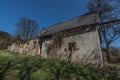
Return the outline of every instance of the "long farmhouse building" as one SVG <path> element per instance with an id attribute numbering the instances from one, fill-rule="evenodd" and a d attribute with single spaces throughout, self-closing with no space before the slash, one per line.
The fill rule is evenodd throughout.
<path id="1" fill-rule="evenodd" d="M 88 13 L 81 16 L 76 17 L 72 19 L 61 22 L 60 22 L 45 29 L 41 31 L 38 38 L 30 41 L 23 44 L 19 43 L 21 42 L 15 43 L 14 43 L 10 46 L 9 46 L 8 50 L 12 51 L 19 52 L 22 54 L 38 55 L 44 58 L 53 58 L 68 61 L 74 62 L 82 64 L 92 64 L 98 66 L 103 66 L 103 56 L 101 48 L 101 42 L 99 34 L 99 24 L 101 23 L 100 20 L 99 15 L 95 12 L 90 12 L 92 13 Z"/>

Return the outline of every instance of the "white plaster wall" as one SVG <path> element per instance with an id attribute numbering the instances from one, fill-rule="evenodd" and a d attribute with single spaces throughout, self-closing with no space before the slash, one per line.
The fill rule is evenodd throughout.
<path id="1" fill-rule="evenodd" d="M 49 45 L 51 44 L 51 40 L 47 39 L 44 39 L 42 43 L 42 50 L 41 57 L 45 58 L 49 57 L 46 55 L 48 54 L 47 51 Z"/>
<path id="2" fill-rule="evenodd" d="M 72 52 L 72 60 L 73 62 L 77 62 L 85 64 L 87 64 L 91 63 L 97 65 L 102 65 L 102 62 L 101 51 L 99 39 L 97 31 L 93 32 L 91 32 L 78 35 L 67 37 L 63 39 L 62 47 L 61 48 L 58 52 L 60 55 L 62 54 L 61 60 L 62 59 L 66 60 L 68 57 L 70 53 L 70 51 L 68 49 L 68 43 L 75 42 L 76 42 L 76 46 L 77 50 Z M 65 52 L 65 48 L 67 49 Z"/>
<path id="3" fill-rule="evenodd" d="M 70 53 L 70 51 L 68 49 L 68 43 L 75 42 L 76 42 L 76 46 L 77 50 L 72 52 L 72 54 L 71 61 L 73 62 L 77 62 L 83 64 L 90 64 L 88 63 L 92 64 L 91 63 L 98 66 L 102 65 L 102 58 L 100 44 L 98 35 L 97 31 L 93 31 L 95 32 L 90 32 L 82 34 L 72 36 L 64 38 L 62 42 L 62 46 L 61 47 L 58 51 L 57 54 L 58 52 L 58 57 L 63 60 L 67 60 Z M 47 39 L 43 41 L 42 46 L 42 54 L 41 56 L 45 58 L 47 58 L 47 51 L 46 53 L 47 47 L 51 42 L 51 41 Z M 66 52 L 65 50 L 66 47 Z M 54 45 L 53 43 L 52 45 Z"/>

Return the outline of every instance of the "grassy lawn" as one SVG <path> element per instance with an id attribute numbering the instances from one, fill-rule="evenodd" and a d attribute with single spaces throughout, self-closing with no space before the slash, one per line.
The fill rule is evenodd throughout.
<path id="1" fill-rule="evenodd" d="M 43 59 L 38 56 L 32 56 L 20 55 L 19 53 L 4 51 L 0 51 L 0 80 L 120 80 L 119 72 L 119 70 L 117 74 L 115 71 L 115 75 L 108 75 L 107 70 L 108 69 L 95 69 L 89 66 L 83 66 L 70 63 L 57 60 Z"/>

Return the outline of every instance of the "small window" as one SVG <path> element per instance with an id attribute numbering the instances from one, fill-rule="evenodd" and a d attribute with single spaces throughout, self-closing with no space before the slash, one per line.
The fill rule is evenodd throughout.
<path id="1" fill-rule="evenodd" d="M 71 51 L 76 51 L 76 42 L 72 42 L 74 43 L 68 43 L 68 50 Z"/>

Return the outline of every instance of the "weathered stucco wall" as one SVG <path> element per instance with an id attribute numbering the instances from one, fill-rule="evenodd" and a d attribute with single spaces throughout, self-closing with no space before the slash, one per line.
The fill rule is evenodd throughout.
<path id="1" fill-rule="evenodd" d="M 98 33 L 97 31 L 93 31 L 95 32 L 90 32 L 82 34 L 80 34 L 68 37 L 63 38 L 61 47 L 62 48 L 58 49 L 57 54 L 57 58 L 59 58 L 63 60 L 68 60 L 70 57 L 70 61 L 75 62 L 81 63 L 83 64 L 87 64 L 91 63 L 98 66 L 102 65 L 103 61 L 102 63 L 102 58 L 100 45 Z M 50 51 L 49 48 L 50 50 L 50 45 L 54 45 L 50 39 L 47 39 L 43 41 L 42 46 L 42 57 L 47 58 L 48 56 L 48 52 Z M 51 54 L 52 56 L 52 53 Z"/>

